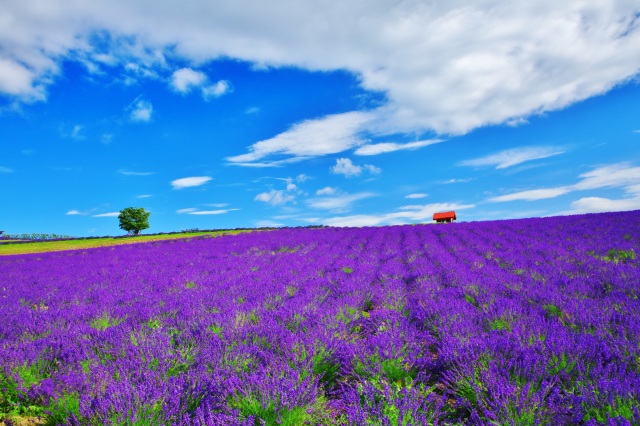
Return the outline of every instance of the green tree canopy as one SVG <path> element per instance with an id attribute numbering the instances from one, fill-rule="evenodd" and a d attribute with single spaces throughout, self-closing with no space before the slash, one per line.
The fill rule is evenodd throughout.
<path id="1" fill-rule="evenodd" d="M 120 211 L 118 218 L 120 222 L 119 227 L 129 233 L 129 234 L 138 235 L 141 230 L 149 228 L 149 223 L 148 219 L 151 213 L 142 208 L 129 207 Z"/>

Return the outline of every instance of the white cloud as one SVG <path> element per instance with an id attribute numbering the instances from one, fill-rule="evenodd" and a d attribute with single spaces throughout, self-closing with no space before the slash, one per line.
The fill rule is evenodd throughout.
<path id="1" fill-rule="evenodd" d="M 171 79 L 171 87 L 177 92 L 184 94 L 190 93 L 194 89 L 200 89 L 202 96 L 205 100 L 209 100 L 213 98 L 217 98 L 233 91 L 233 88 L 230 82 L 226 80 L 221 80 L 214 84 L 210 84 L 207 76 L 202 72 L 194 70 L 190 68 L 182 68 L 173 72 Z"/>
<path id="2" fill-rule="evenodd" d="M 297 159 L 313 157 L 341 152 L 362 144 L 362 139 L 357 135 L 363 126 L 370 118 L 370 114 L 358 112 L 330 115 L 319 119 L 307 120 L 297 124 L 288 130 L 272 138 L 258 142 L 249 147 L 249 153 L 227 158 L 230 163 L 252 163 L 272 155 L 280 155 L 291 156 Z"/>
<path id="3" fill-rule="evenodd" d="M 4 0 L 0 34 L 3 56 L 0 62 L 0 91 L 25 101 L 43 100 L 47 88 L 60 72 L 59 63 L 71 57 L 83 61 L 89 70 L 122 65 L 130 79 L 148 78 L 166 67 L 167 57 L 190 63 L 203 63 L 223 57 L 249 61 L 260 67 L 294 66 L 312 70 L 348 70 L 357 75 L 363 88 L 384 92 L 388 101 L 377 113 L 377 127 L 384 131 L 433 129 L 440 133 L 462 133 L 487 124 L 520 122 L 529 115 L 557 109 L 604 92 L 636 75 L 640 67 L 640 29 L 636 23 L 640 7 L 635 1 L 587 2 L 580 0 L 499 1 L 461 2 L 377 0 L 362 2 L 325 1 L 269 2 L 242 0 L 222 4 L 195 0 L 189 7 L 173 2 L 153 2 L 153 11 L 132 1 L 80 2 L 70 8 L 65 0 L 48 0 L 46 8 L 25 6 L 22 0 Z"/>
<path id="4" fill-rule="evenodd" d="M 74 209 L 67 211 L 66 215 L 84 215 L 87 213 L 83 213 L 77 210 Z"/>
<path id="5" fill-rule="evenodd" d="M 0 173 L 13 173 L 14 171 L 14 170 L 8 167 L 0 166 Z"/>
<path id="6" fill-rule="evenodd" d="M 118 217 L 120 213 L 118 212 L 108 212 L 110 213 L 106 213 L 100 214 L 92 215 L 92 217 Z"/>
<path id="7" fill-rule="evenodd" d="M 155 174 L 154 172 L 137 172 L 124 170 L 121 169 L 116 172 L 123 175 L 140 176 L 147 176 Z"/>
<path id="8" fill-rule="evenodd" d="M 493 202 L 503 202 L 519 200 L 533 201 L 543 199 L 554 198 L 575 191 L 579 191 L 606 188 L 625 188 L 627 193 L 634 194 L 640 193 L 640 167 L 633 167 L 628 163 L 618 163 L 597 168 L 589 172 L 579 175 L 582 180 L 573 185 L 552 188 L 529 190 L 490 198 L 486 201 Z M 601 202 L 606 199 L 597 199 Z M 591 198 L 585 198 L 586 201 Z"/>
<path id="9" fill-rule="evenodd" d="M 367 192 L 351 194 L 342 194 L 334 196 L 326 196 L 319 198 L 311 199 L 307 200 L 308 205 L 313 208 L 318 209 L 336 211 L 348 211 L 353 203 L 360 200 L 376 196 L 376 194 Z"/>
<path id="10" fill-rule="evenodd" d="M 573 187 L 577 190 L 581 190 L 610 187 L 621 187 L 640 183 L 640 167 L 631 167 L 629 163 L 620 163 L 601 167 L 580 175 L 583 179 Z"/>
<path id="11" fill-rule="evenodd" d="M 75 125 L 72 130 L 70 136 L 72 138 L 78 140 L 83 140 L 86 138 L 83 134 L 84 126 L 82 125 Z"/>
<path id="12" fill-rule="evenodd" d="M 453 178 L 455 179 L 450 179 L 441 183 L 445 184 L 462 183 L 470 182 L 474 179 L 469 178 L 463 179 L 457 179 Z"/>
<path id="13" fill-rule="evenodd" d="M 171 181 L 171 186 L 172 184 L 173 189 L 181 189 L 191 187 L 195 187 L 203 185 L 213 179 L 208 176 L 199 176 L 197 177 L 190 177 L 182 178 Z"/>
<path id="14" fill-rule="evenodd" d="M 273 190 L 273 189 L 268 192 L 264 192 L 257 195 L 254 200 L 264 202 L 269 204 L 273 206 L 282 205 L 295 200 L 295 196 L 290 194 L 283 190 Z"/>
<path id="15" fill-rule="evenodd" d="M 442 139 L 432 139 L 430 140 L 425 140 L 401 144 L 397 143 L 385 143 L 369 144 L 359 147 L 354 153 L 361 156 L 375 155 L 402 150 L 415 150 L 427 146 L 442 142 Z"/>
<path id="16" fill-rule="evenodd" d="M 233 88 L 230 82 L 225 80 L 221 80 L 216 83 L 210 86 L 204 87 L 202 89 L 202 95 L 205 100 L 208 100 L 212 98 L 217 98 L 232 92 Z"/>
<path id="17" fill-rule="evenodd" d="M 270 220 L 260 220 L 255 223 L 256 227 L 259 228 L 276 228 L 285 226 L 285 224 L 278 222 Z"/>
<path id="18" fill-rule="evenodd" d="M 153 107 L 150 102 L 138 97 L 130 104 L 128 108 L 130 112 L 130 120 L 138 122 L 147 122 L 151 120 L 152 115 L 153 111 Z"/>
<path id="19" fill-rule="evenodd" d="M 335 174 L 341 174 L 347 177 L 351 177 L 360 175 L 363 170 L 367 170 L 370 174 L 377 174 L 381 173 L 381 169 L 375 166 L 371 165 L 364 165 L 362 166 L 356 165 L 348 158 L 340 158 L 336 160 L 336 164 L 331 168 L 331 172 Z"/>
<path id="20" fill-rule="evenodd" d="M 140 198 L 140 199 L 144 198 L 148 198 L 153 196 L 149 194 L 143 194 L 141 195 L 136 196 L 136 198 Z"/>
<path id="21" fill-rule="evenodd" d="M 19 96 L 26 101 L 44 100 L 45 95 L 44 88 L 36 83 L 37 73 L 33 71 L 26 66 L 11 58 L 0 58 L 0 92 L 9 95 Z M 51 70 L 56 69 L 50 63 Z"/>
<path id="22" fill-rule="evenodd" d="M 194 88 L 199 87 L 207 81 L 207 77 L 204 73 L 188 68 L 181 68 L 173 73 L 171 80 L 171 86 L 176 91 L 183 94 L 189 93 Z"/>
<path id="23" fill-rule="evenodd" d="M 196 215 L 214 215 L 225 214 L 232 211 L 236 211 L 240 209 L 220 209 L 218 210 L 201 210 L 189 213 L 189 214 Z"/>
<path id="24" fill-rule="evenodd" d="M 336 160 L 336 164 L 331 168 L 331 172 L 335 174 L 342 174 L 348 177 L 352 176 L 356 176 L 362 173 L 362 167 L 353 164 L 351 160 L 347 158 L 340 158 Z"/>
<path id="25" fill-rule="evenodd" d="M 492 202 L 505 202 L 519 200 L 532 201 L 544 199 L 554 198 L 571 192 L 572 188 L 568 186 L 566 187 L 562 187 L 546 189 L 540 189 L 523 191 L 506 195 L 489 198 L 487 201 Z"/>
<path id="26" fill-rule="evenodd" d="M 331 187 L 327 186 L 327 187 L 320 189 L 316 191 L 316 195 L 331 195 L 336 194 L 337 190 L 336 188 Z"/>
<path id="27" fill-rule="evenodd" d="M 363 167 L 365 169 L 370 173 L 373 174 L 380 174 L 382 171 L 382 169 L 376 166 L 372 165 L 365 164 Z"/>
<path id="28" fill-rule="evenodd" d="M 467 166 L 495 166 L 496 169 L 503 169 L 533 160 L 546 158 L 564 153 L 564 150 L 554 147 L 522 147 L 520 148 L 509 149 L 500 152 L 476 159 L 462 161 L 458 165 Z"/>
<path id="29" fill-rule="evenodd" d="M 589 213 L 610 212 L 635 210 L 640 209 L 640 197 L 636 197 L 632 198 L 615 200 L 606 198 L 596 197 L 585 197 L 571 203 L 571 210 L 556 213 L 560 215 L 579 214 Z"/>
<path id="30" fill-rule="evenodd" d="M 405 196 L 405 198 L 410 199 L 417 199 L 424 198 L 428 196 L 428 194 L 422 193 L 412 193 L 414 194 L 409 194 Z"/>
<path id="31" fill-rule="evenodd" d="M 348 227 L 373 226 L 405 224 L 421 222 L 432 222 L 433 213 L 444 211 L 456 211 L 474 208 L 476 206 L 472 204 L 442 203 L 435 203 L 426 205 L 406 206 L 399 208 L 397 212 L 388 213 L 377 215 L 358 215 L 335 217 L 321 220 L 321 223 L 331 226 Z"/>
<path id="32" fill-rule="evenodd" d="M 216 215 L 225 214 L 229 212 L 238 210 L 240 209 L 230 209 L 208 210 L 200 210 L 196 208 L 183 208 L 185 209 L 180 209 L 176 211 L 179 214 L 202 215 Z"/>

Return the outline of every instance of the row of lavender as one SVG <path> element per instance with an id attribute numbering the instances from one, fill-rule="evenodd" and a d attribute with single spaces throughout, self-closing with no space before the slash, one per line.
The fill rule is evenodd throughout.
<path id="1" fill-rule="evenodd" d="M 198 424 L 202 425 L 265 424 L 581 424 L 640 423 L 640 258 L 640 212 L 624 213 L 447 225 L 427 225 L 374 228 L 336 228 L 266 231 L 222 237 L 150 243 L 89 250 L 0 257 L 0 417 L 45 415 L 52 424 Z"/>

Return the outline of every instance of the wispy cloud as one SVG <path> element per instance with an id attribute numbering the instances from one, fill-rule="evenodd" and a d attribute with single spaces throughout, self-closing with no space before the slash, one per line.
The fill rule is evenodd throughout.
<path id="1" fill-rule="evenodd" d="M 137 122 L 148 122 L 152 119 L 153 109 L 152 103 L 148 101 L 139 96 L 128 106 L 129 116 L 132 121 Z"/>
<path id="2" fill-rule="evenodd" d="M 84 213 L 74 209 L 67 211 L 66 215 L 85 215 L 88 213 Z"/>
<path id="3" fill-rule="evenodd" d="M 404 197 L 407 199 L 419 199 L 424 198 L 428 196 L 428 194 L 422 193 L 412 193 L 414 194 L 409 194 Z"/>
<path id="4" fill-rule="evenodd" d="M 171 181 L 171 186 L 172 184 L 173 189 L 182 189 L 190 187 L 195 187 L 203 185 L 212 180 L 212 178 L 208 176 L 199 176 L 195 177 L 190 177 L 182 178 Z"/>
<path id="5" fill-rule="evenodd" d="M 92 217 L 118 217 L 120 213 L 118 212 L 108 212 L 110 213 L 105 213 L 92 215 Z"/>
<path id="6" fill-rule="evenodd" d="M 365 170 L 372 174 L 377 174 L 381 173 L 381 169 L 373 165 L 368 165 L 366 164 L 362 166 L 356 165 L 348 158 L 340 158 L 336 160 L 336 164 L 331 167 L 331 172 L 335 174 L 341 174 L 348 177 L 358 176 Z"/>
<path id="7" fill-rule="evenodd" d="M 180 209 L 176 211 L 179 214 L 202 215 L 216 215 L 225 214 L 232 211 L 236 211 L 240 209 L 235 208 L 231 209 L 206 210 L 200 210 L 196 208 L 186 208 L 184 209 Z"/>
<path id="8" fill-rule="evenodd" d="M 256 222 L 255 223 L 256 227 L 259 228 L 277 228 L 285 226 L 285 224 L 280 222 L 278 222 L 271 220 L 260 220 Z"/>
<path id="9" fill-rule="evenodd" d="M 71 131 L 70 136 L 72 139 L 79 140 L 84 140 L 85 138 L 84 134 L 83 133 L 85 126 L 81 125 L 77 124 L 79 125 L 74 125 Z"/>
<path id="10" fill-rule="evenodd" d="M 140 199 L 152 197 L 152 195 L 148 194 L 141 194 L 143 195 L 139 195 L 135 197 Z"/>
<path id="11" fill-rule="evenodd" d="M 330 196 L 324 196 L 319 198 L 315 198 L 307 200 L 307 204 L 312 208 L 324 210 L 328 210 L 338 212 L 342 212 L 349 211 L 353 203 L 360 200 L 376 196 L 376 193 L 364 192 L 353 194 L 341 194 Z"/>
<path id="12" fill-rule="evenodd" d="M 0 166 L 0 173 L 13 173 L 14 171 L 14 170 L 8 167 Z"/>
<path id="13" fill-rule="evenodd" d="M 440 182 L 444 184 L 465 183 L 473 180 L 472 178 L 458 179 L 453 178 L 446 181 Z"/>
<path id="14" fill-rule="evenodd" d="M 363 140 L 358 134 L 364 124 L 372 118 L 369 113 L 351 112 L 342 114 L 329 115 L 319 119 L 309 120 L 298 123 L 288 130 L 270 139 L 260 141 L 250 146 L 248 153 L 227 158 L 228 162 L 241 164 L 252 163 L 273 155 L 282 155 L 299 159 L 309 158 L 342 152 L 362 144 Z"/>
<path id="15" fill-rule="evenodd" d="M 544 189 L 528 190 L 490 198 L 486 201 L 493 202 L 505 202 L 519 200 L 531 201 L 554 198 L 568 193 L 572 191 L 572 187 L 569 186 L 563 187 Z"/>
<path id="16" fill-rule="evenodd" d="M 494 167 L 497 169 L 503 169 L 517 165 L 529 161 L 546 158 L 564 153 L 564 150 L 556 147 L 549 147 L 541 146 L 539 147 L 526 147 L 510 149 L 506 150 L 483 157 L 469 160 L 461 161 L 458 165 L 467 166 L 481 167 L 488 166 Z"/>
<path id="17" fill-rule="evenodd" d="M 558 215 L 583 214 L 588 213 L 611 212 L 635 210 L 640 209 L 640 196 L 623 199 L 613 199 L 598 197 L 586 197 L 572 202 L 570 210 L 560 212 L 555 214 Z"/>
<path id="18" fill-rule="evenodd" d="M 407 143 L 394 143 L 390 142 L 386 143 L 368 144 L 360 147 L 354 152 L 356 155 L 365 156 L 376 155 L 403 150 L 414 150 L 445 141 L 442 139 L 432 139 L 430 140 L 426 140 Z"/>
<path id="19" fill-rule="evenodd" d="M 589 172 L 578 175 L 582 179 L 577 183 L 573 185 L 563 186 L 552 188 L 528 190 L 490 198 L 486 201 L 493 202 L 504 202 L 520 200 L 531 201 L 553 198 L 576 191 L 590 190 L 604 188 L 626 188 L 627 192 L 634 193 L 636 188 L 640 188 L 640 167 L 634 167 L 627 163 L 618 163 L 597 168 Z"/>
<path id="20" fill-rule="evenodd" d="M 316 195 L 331 195 L 336 194 L 337 190 L 337 189 L 332 187 L 326 186 L 328 187 L 325 187 L 316 191 Z"/>
<path id="21" fill-rule="evenodd" d="M 155 174 L 154 172 L 138 172 L 123 170 L 122 169 L 117 171 L 117 173 L 124 175 L 137 176 L 147 176 Z"/>

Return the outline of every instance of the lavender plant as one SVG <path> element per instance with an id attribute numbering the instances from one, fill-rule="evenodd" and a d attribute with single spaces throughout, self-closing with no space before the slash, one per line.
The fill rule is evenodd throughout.
<path id="1" fill-rule="evenodd" d="M 364 228 L 287 229 L 214 238 L 200 238 L 0 258 L 0 420 L 40 417 L 50 424 L 166 425 L 268 425 L 577 424 L 640 424 L 640 259 L 640 212 L 635 212 L 492 222 Z"/>

